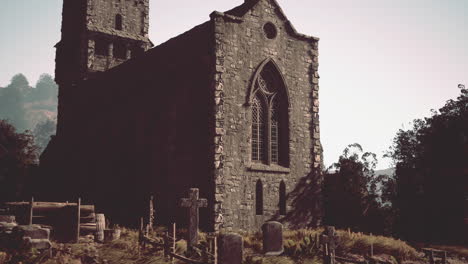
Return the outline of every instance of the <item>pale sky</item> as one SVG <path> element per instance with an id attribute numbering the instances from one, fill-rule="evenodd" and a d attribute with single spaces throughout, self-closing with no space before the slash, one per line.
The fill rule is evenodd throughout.
<path id="1" fill-rule="evenodd" d="M 438 109 L 449 99 L 454 99 L 459 94 L 458 83 L 468 83 L 468 0 L 325 0 L 278 0 L 289 19 L 300 33 L 319 37 L 320 107 L 321 136 L 326 167 L 336 161 L 346 145 L 357 142 L 361 144 L 365 151 L 375 152 L 379 158 L 379 169 L 390 167 L 389 161 L 381 157 L 390 145 L 394 136 L 399 128 L 409 128 L 408 123 L 414 119 L 430 116 L 430 109 Z M 0 86 L 5 87 L 15 73 L 24 73 L 33 86 L 41 73 L 54 73 L 55 45 L 60 39 L 61 10 L 62 0 L 1 0 L 0 21 Z M 212 10 L 225 11 L 242 3 L 242 0 L 174 0 L 170 1 L 150 0 L 150 38 L 157 45 L 208 20 Z"/>

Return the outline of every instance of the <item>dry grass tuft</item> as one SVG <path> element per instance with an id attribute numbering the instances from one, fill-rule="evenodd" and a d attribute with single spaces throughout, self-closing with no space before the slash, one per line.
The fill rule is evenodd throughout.
<path id="1" fill-rule="evenodd" d="M 388 237 L 380 236 L 372 236 L 363 234 L 353 233 L 349 234 L 347 231 L 337 230 L 341 240 L 337 249 L 338 252 L 346 253 L 350 253 L 362 255 L 369 255 L 371 244 L 373 245 L 375 255 L 384 254 L 393 256 L 398 261 L 419 259 L 420 255 L 415 249 L 403 241 Z"/>

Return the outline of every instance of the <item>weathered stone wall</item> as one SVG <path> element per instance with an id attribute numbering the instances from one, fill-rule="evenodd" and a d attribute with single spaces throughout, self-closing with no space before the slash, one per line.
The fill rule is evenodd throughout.
<path id="1" fill-rule="evenodd" d="M 59 135 L 67 126 L 65 125 L 68 106 L 72 104 L 65 98 L 70 98 L 69 91 L 72 86 L 82 79 L 87 78 L 94 73 L 105 71 L 141 54 L 152 46 L 148 38 L 149 18 L 149 0 L 64 0 L 63 8 L 62 33 L 62 40 L 57 44 L 56 65 L 56 81 L 59 85 L 59 109 L 57 134 Z M 116 15 L 121 16 L 121 29 L 116 28 Z"/>
<path id="2" fill-rule="evenodd" d="M 266 221 L 279 215 L 279 183 L 284 180 L 288 194 L 294 189 L 299 180 L 321 166 L 321 155 L 318 116 L 318 39 L 297 34 L 273 0 L 250 0 L 240 7 L 225 13 L 213 13 L 209 21 L 135 58 L 130 51 L 133 45 L 150 45 L 147 37 L 138 33 L 136 24 L 125 26 L 120 30 L 112 29 L 115 12 L 122 12 L 124 22 L 137 23 L 136 14 L 141 11 L 139 1 L 134 11 L 130 12 L 134 1 L 120 0 L 87 0 L 86 12 L 90 14 L 86 23 L 87 28 L 75 38 L 86 57 L 62 57 L 61 60 L 79 64 L 84 61 L 86 71 L 105 71 L 80 82 L 60 84 L 59 127 L 64 125 L 64 110 L 66 105 L 67 130 L 53 142 L 64 151 L 49 149 L 48 153 L 58 156 L 55 163 L 62 167 L 53 182 L 60 185 L 64 200 L 79 196 L 92 199 L 116 219 L 134 220 L 150 194 L 155 194 L 160 221 L 175 221 L 181 225 L 186 218 L 184 211 L 177 207 L 177 202 L 189 188 L 200 187 L 200 196 L 208 199 L 210 209 L 201 211 L 201 225 L 212 229 L 215 219 L 224 219 L 222 228 L 229 229 L 257 230 Z M 247 99 L 254 74 L 266 59 L 274 61 L 283 77 L 288 91 L 290 106 L 288 112 L 289 141 L 288 148 L 289 157 L 287 165 L 262 165 L 251 162 L 251 108 Z M 255 187 L 258 180 L 263 182 L 264 214 L 257 216 L 255 212 Z M 115 43 L 126 43 L 125 59 L 114 58 Z M 277 28 L 277 36 L 271 39 L 266 36 L 263 27 L 268 21 Z M 73 40 L 60 47 L 62 56 L 77 46 Z M 104 39 L 110 43 L 102 49 L 98 49 L 97 39 Z"/>
<path id="3" fill-rule="evenodd" d="M 116 15 L 122 15 L 122 31 L 130 34 L 143 36 L 147 35 L 149 22 L 148 18 L 149 8 L 149 0 L 89 0 L 88 5 L 88 20 L 87 18 L 88 27 L 94 27 L 106 29 L 115 29 Z"/>
<path id="4" fill-rule="evenodd" d="M 209 44 L 211 26 L 206 23 L 149 51 L 145 54 L 79 83 L 72 95 L 75 103 L 71 106 L 69 116 L 71 121 L 66 140 L 67 149 L 74 149 L 68 157 L 70 163 L 66 178 L 73 179 L 68 194 L 73 197 L 78 194 L 92 200 L 113 220 L 135 224 L 135 217 L 140 215 L 150 195 L 154 195 L 156 199 L 157 220 L 159 224 L 174 221 L 183 226 L 188 219 L 186 209 L 177 207 L 179 199 L 186 196 L 189 189 L 195 187 L 200 188 L 200 197 L 207 198 L 211 196 L 208 146 L 209 92 L 210 69 L 208 57 L 210 53 Z M 201 209 L 201 225 L 206 228 L 209 224 L 209 209 Z M 190 49 L 186 48 L 187 42 L 191 44 Z"/>
<path id="5" fill-rule="evenodd" d="M 308 38 L 292 33 L 292 29 L 275 4 L 268 0 L 262 0 L 241 19 L 224 14 L 214 13 L 211 18 L 215 21 L 216 60 L 214 85 L 215 101 L 216 130 L 215 147 L 216 159 L 215 163 L 216 201 L 217 206 L 216 211 L 224 216 L 224 228 L 228 230 L 242 229 L 246 230 L 259 229 L 262 224 L 279 213 L 279 187 L 282 180 L 286 183 L 287 192 L 291 192 L 300 178 L 307 176 L 314 167 L 319 167 L 321 162 L 318 122 L 318 44 L 316 39 Z M 251 108 L 246 101 L 254 73 L 262 62 L 269 58 L 273 59 L 279 67 L 284 77 L 290 98 L 289 121 L 289 144 L 290 162 L 289 167 L 274 165 L 259 166 L 251 161 Z M 263 184 L 264 215 L 255 215 L 255 186 L 259 178 Z M 268 21 L 277 27 L 277 36 L 273 39 L 267 38 L 263 28 Z"/>

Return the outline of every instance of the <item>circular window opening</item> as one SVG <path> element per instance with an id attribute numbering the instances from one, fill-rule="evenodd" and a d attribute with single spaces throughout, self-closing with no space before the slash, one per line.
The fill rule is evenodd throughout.
<path id="1" fill-rule="evenodd" d="M 265 24 L 263 28 L 266 36 L 269 39 L 274 39 L 277 35 L 277 30 L 274 24 L 269 22 Z"/>

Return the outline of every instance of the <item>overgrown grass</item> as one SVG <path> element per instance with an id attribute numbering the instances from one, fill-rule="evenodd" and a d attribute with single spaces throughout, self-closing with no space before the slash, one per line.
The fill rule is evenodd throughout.
<path id="1" fill-rule="evenodd" d="M 162 255 L 162 251 L 156 251 L 151 245 L 144 249 L 138 249 L 138 231 L 122 228 L 121 236 L 119 240 L 103 244 L 97 244 L 88 239 L 81 239 L 79 244 L 68 244 L 64 245 L 54 244 L 58 252 L 65 252 L 56 255 L 53 259 L 47 260 L 44 264 L 72 264 L 74 260 L 97 259 L 102 263 L 117 264 L 169 264 Z M 284 243 L 285 251 L 282 257 L 262 257 L 262 236 L 261 232 L 251 233 L 243 233 L 246 260 L 244 264 L 322 264 L 321 253 L 319 251 L 320 245 L 317 245 L 316 238 L 322 233 L 324 229 L 305 229 L 301 230 L 285 230 L 284 235 Z M 405 260 L 417 260 L 421 255 L 412 247 L 405 242 L 388 237 L 367 235 L 337 230 L 340 240 L 337 247 L 337 256 L 352 256 L 349 254 L 368 255 L 371 243 L 373 245 L 374 255 L 388 255 L 391 262 L 401 262 Z M 439 246 L 438 248 L 453 252 L 457 251 L 462 256 L 468 256 L 468 249 L 461 247 L 448 247 Z M 186 240 L 179 240 L 176 244 L 176 253 L 183 255 L 187 248 Z M 201 232 L 200 237 L 201 244 L 206 243 L 207 235 Z M 184 235 L 184 229 L 176 235 L 181 239 Z M 158 233 L 162 233 L 166 230 L 157 230 Z M 0 264 L 3 256 L 0 251 Z"/>
<path id="2" fill-rule="evenodd" d="M 446 245 L 430 245 L 429 248 L 432 248 L 442 250 L 449 252 L 449 256 L 454 256 L 463 257 L 466 259 L 468 259 L 468 246 L 464 246 Z"/>
<path id="3" fill-rule="evenodd" d="M 340 239 L 336 250 L 338 255 L 354 254 L 361 255 L 369 255 L 371 244 L 373 245 L 374 255 L 386 254 L 392 256 L 396 261 L 411 260 L 419 259 L 420 255 L 416 250 L 405 242 L 391 238 L 382 236 L 373 236 L 356 233 L 349 233 L 339 229 L 337 232 Z M 300 230 L 288 230 L 284 232 L 284 237 L 285 255 L 295 258 L 311 258 L 318 257 L 318 253 L 316 239 L 323 231 L 323 229 L 304 229 Z M 244 238 L 244 246 L 258 253 L 261 253 L 262 247 L 262 234 L 258 232 L 256 233 L 247 233 L 243 234 Z"/>
<path id="4" fill-rule="evenodd" d="M 365 255 L 369 254 L 371 245 L 372 243 L 373 247 L 374 255 L 385 254 L 392 256 L 399 261 L 406 260 L 413 260 L 418 259 L 420 255 L 415 248 L 412 247 L 407 243 L 403 241 L 388 237 L 380 236 L 374 236 L 362 234 L 354 233 L 349 233 L 345 231 L 339 230 L 338 234 L 341 238 L 338 249 L 342 251 L 356 254 Z"/>

